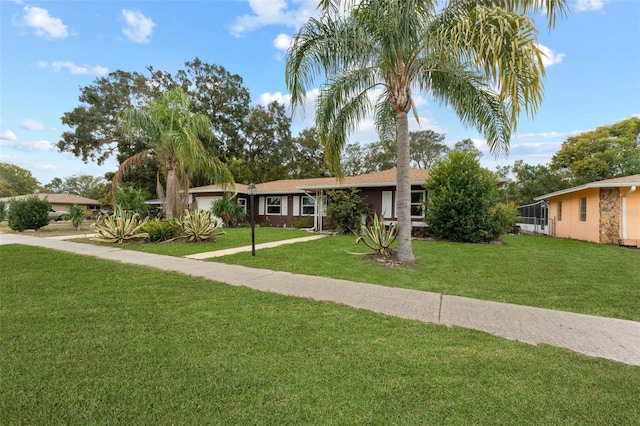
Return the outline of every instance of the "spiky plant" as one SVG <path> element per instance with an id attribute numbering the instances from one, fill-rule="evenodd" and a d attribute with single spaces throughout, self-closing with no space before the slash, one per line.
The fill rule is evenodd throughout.
<path id="1" fill-rule="evenodd" d="M 361 225 L 361 233 L 356 240 L 356 244 L 362 242 L 376 253 L 387 256 L 391 256 L 393 252 L 390 245 L 396 240 L 397 234 L 397 222 L 392 222 L 387 226 L 383 218 L 374 213 L 374 216 L 371 225 Z"/>
<path id="2" fill-rule="evenodd" d="M 200 210 L 196 210 L 192 212 L 185 210 L 179 221 L 173 220 L 171 222 L 175 224 L 180 223 L 182 231 L 182 237 L 186 238 L 189 241 L 195 242 L 210 241 L 216 241 L 218 236 L 226 233 L 221 230 L 222 225 L 222 221 L 214 216 L 211 211 Z"/>
<path id="3" fill-rule="evenodd" d="M 178 221 L 169 221 L 156 218 L 156 219 L 149 220 L 142 226 L 142 230 L 147 233 L 150 241 L 155 242 L 166 242 L 171 241 L 178 237 L 182 229 L 182 227 Z"/>
<path id="4" fill-rule="evenodd" d="M 143 227 L 147 221 L 147 217 L 143 219 L 138 213 L 122 209 L 118 204 L 113 214 L 99 217 L 97 221 L 90 226 L 91 230 L 99 235 L 90 239 L 94 241 L 122 244 L 125 240 L 129 240 L 148 237 L 147 233 L 143 231 Z"/>

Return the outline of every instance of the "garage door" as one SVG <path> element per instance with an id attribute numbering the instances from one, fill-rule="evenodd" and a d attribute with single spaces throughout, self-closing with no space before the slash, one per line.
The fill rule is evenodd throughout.
<path id="1" fill-rule="evenodd" d="M 221 196 L 216 196 L 212 197 L 200 197 L 196 198 L 196 205 L 198 210 L 204 210 L 208 211 L 211 210 L 212 204 L 214 202 L 222 198 Z"/>

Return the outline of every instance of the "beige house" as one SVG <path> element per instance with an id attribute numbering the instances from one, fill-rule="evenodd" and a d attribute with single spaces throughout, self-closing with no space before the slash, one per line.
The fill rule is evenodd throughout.
<path id="1" fill-rule="evenodd" d="M 607 244 L 618 244 L 627 246 L 638 247 L 640 243 L 640 180 L 640 174 L 594 182 L 536 197 L 535 200 L 546 200 L 549 204 L 549 221 L 550 235 L 554 236 Z"/>
<path id="2" fill-rule="evenodd" d="M 100 202 L 97 200 L 87 198 L 76 195 L 66 194 L 34 194 L 41 200 L 46 198 L 49 202 L 54 210 L 59 211 L 64 211 L 69 212 L 72 206 L 77 205 L 85 208 L 85 215 L 88 217 L 97 216 L 100 211 Z M 8 197 L 0 199 L 3 202 L 8 203 L 13 199 L 20 200 L 25 199 L 31 195 L 20 195 L 22 196 Z"/>

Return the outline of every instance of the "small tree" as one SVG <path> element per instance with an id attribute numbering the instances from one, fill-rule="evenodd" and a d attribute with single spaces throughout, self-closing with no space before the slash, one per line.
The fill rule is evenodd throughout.
<path id="1" fill-rule="evenodd" d="M 221 199 L 214 201 L 211 208 L 211 212 L 216 216 L 222 219 L 226 226 L 233 228 L 246 217 L 246 210 L 243 206 L 233 202 L 230 196 L 226 195 Z"/>
<path id="2" fill-rule="evenodd" d="M 428 191 L 426 221 L 434 238 L 460 242 L 470 242 L 475 243 L 491 241 L 498 238 L 512 228 L 515 217 L 514 206 L 500 206 L 499 202 L 501 198 L 498 188 L 498 180 L 496 175 L 482 168 L 475 153 L 453 150 L 448 157 L 437 162 L 431 170 L 425 187 Z"/>
<path id="3" fill-rule="evenodd" d="M 343 190 L 333 190 L 327 191 L 328 202 L 327 211 L 327 215 L 330 225 L 335 227 L 336 230 L 343 233 L 356 233 L 360 229 L 362 222 L 362 218 L 368 214 L 369 208 L 358 194 L 358 190 L 353 188 L 349 191 Z"/>
<path id="4" fill-rule="evenodd" d="M 23 200 L 11 200 L 10 205 L 8 223 L 10 229 L 20 232 L 26 229 L 32 229 L 37 230 L 49 224 L 48 212 L 51 206 L 47 200 L 40 200 L 37 196 L 33 195 Z"/>
<path id="5" fill-rule="evenodd" d="M 145 201 L 150 196 L 142 190 L 131 187 L 126 187 L 124 188 L 118 188 L 116 197 L 117 203 L 124 211 L 132 211 L 142 216 L 147 216 L 148 212 L 148 207 Z"/>
<path id="6" fill-rule="evenodd" d="M 79 230 L 80 225 L 85 221 L 86 217 L 85 212 L 85 208 L 77 205 L 73 205 L 70 210 L 68 216 L 76 230 Z"/>

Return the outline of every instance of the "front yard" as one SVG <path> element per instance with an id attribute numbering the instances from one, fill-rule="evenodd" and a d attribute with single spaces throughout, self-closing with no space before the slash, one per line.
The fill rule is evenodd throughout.
<path id="1" fill-rule="evenodd" d="M 640 424 L 637 402 L 640 368 L 590 358 L 549 346 L 533 347 L 471 330 L 443 327 L 390 317 L 339 306 L 248 290 L 175 274 L 32 247 L 12 245 L 0 247 L 0 416 L 3 424 L 330 424 L 338 425 L 373 424 Z M 345 255 L 341 247 L 352 249 L 346 238 L 326 239 L 333 244 L 318 256 L 318 246 L 298 245 L 296 252 L 314 254 L 321 265 L 335 254 L 340 269 L 354 260 L 361 273 L 370 270 L 400 275 L 427 267 L 430 250 L 455 255 L 457 248 L 431 243 L 417 244 L 423 266 L 390 270 L 366 264 L 367 259 Z M 273 261 L 280 249 L 260 251 L 254 260 L 240 257 L 244 263 Z M 479 252 L 517 247 L 517 242 L 503 246 L 478 248 Z"/>

